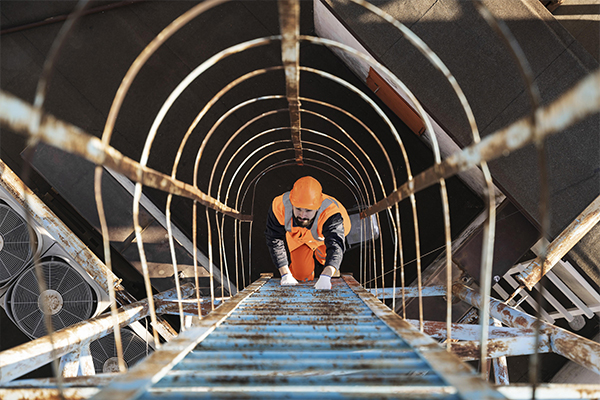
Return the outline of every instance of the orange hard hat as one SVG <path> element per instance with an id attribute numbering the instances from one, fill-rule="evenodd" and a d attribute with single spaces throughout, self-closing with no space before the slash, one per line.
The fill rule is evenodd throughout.
<path id="1" fill-rule="evenodd" d="M 313 210 L 317 210 L 321 206 L 322 200 L 322 188 L 320 183 L 314 178 L 310 176 L 306 176 L 299 179 L 295 182 L 290 194 L 289 198 L 293 206 L 299 208 L 303 208 Z"/>

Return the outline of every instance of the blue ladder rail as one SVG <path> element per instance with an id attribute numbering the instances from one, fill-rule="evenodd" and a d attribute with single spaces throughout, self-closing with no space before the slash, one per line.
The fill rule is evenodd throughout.
<path id="1" fill-rule="evenodd" d="M 332 280 L 333 288 L 329 291 L 314 290 L 312 283 L 282 288 L 278 280 L 266 275 L 210 314 L 196 326 L 184 332 L 126 373 L 113 381 L 93 398 L 98 400 L 131 399 L 244 398 L 275 399 L 403 398 L 434 399 L 505 399 L 467 365 L 399 317 L 367 291 L 350 276 Z"/>

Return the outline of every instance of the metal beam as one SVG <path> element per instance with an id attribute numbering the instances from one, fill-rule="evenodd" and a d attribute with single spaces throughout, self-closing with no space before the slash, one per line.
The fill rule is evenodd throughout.
<path id="1" fill-rule="evenodd" d="M 395 293 L 395 298 L 402 298 L 402 288 L 396 288 L 394 293 L 394 288 L 384 288 L 379 289 L 368 289 L 373 295 L 380 299 L 393 297 Z M 422 287 L 421 297 L 446 296 L 446 290 L 445 286 L 432 286 Z M 404 287 L 404 293 L 405 297 L 418 297 L 419 295 L 417 287 Z"/>
<path id="2" fill-rule="evenodd" d="M 109 312 L 95 318 L 75 324 L 55 332 L 50 340 L 48 335 L 4 351 L 0 353 L 0 383 L 9 382 L 52 361 L 56 357 L 60 357 L 77 350 L 83 346 L 112 332 L 114 328 L 114 320 Z M 117 315 L 119 327 L 127 326 L 131 323 L 149 315 L 148 299 L 122 307 Z M 182 287 L 182 295 L 186 297 L 193 295 L 193 287 L 190 283 Z M 156 302 L 159 303 L 163 297 L 172 297 L 175 289 L 155 295 Z"/>
<path id="3" fill-rule="evenodd" d="M 508 385 L 510 383 L 509 379 L 508 368 L 507 360 L 505 356 L 500 357 L 492 359 L 494 374 L 494 380 L 496 384 Z M 494 327 L 500 327 L 502 326 L 501 322 L 493 318 L 491 325 Z"/>
<path id="4" fill-rule="evenodd" d="M 109 293 L 108 276 L 112 276 L 111 280 L 117 284 L 120 280 L 60 219 L 44 204 L 0 158 L 0 186 L 10 194 L 19 205 L 30 214 L 35 223 L 44 228 L 61 247 L 67 252 L 69 256 L 89 274 L 105 293 Z M 0 105 L 0 121 L 4 112 Z"/>
<path id="5" fill-rule="evenodd" d="M 523 270 L 516 278 L 530 290 L 535 286 L 543 276 L 547 274 L 556 263 L 564 256 L 600 221 L 600 195 L 576 218 L 569 225 L 548 247 L 546 256 L 540 255 Z"/>
<path id="6" fill-rule="evenodd" d="M 42 399 L 47 400 L 78 400 L 90 398 L 94 394 L 98 392 L 98 388 L 87 387 L 83 388 L 67 388 L 61 391 L 55 388 L 17 389 L 0 389 L 0 397 L 4 400 L 38 400 Z"/>
<path id="7" fill-rule="evenodd" d="M 286 84 L 286 95 L 289 106 L 291 137 L 295 153 L 296 163 L 303 164 L 303 155 L 301 139 L 301 120 L 299 94 L 299 81 L 300 77 L 299 62 L 299 46 L 298 37 L 300 32 L 299 25 L 299 21 L 300 9 L 298 0 L 279 0 L 278 2 L 280 29 L 282 38 L 281 42 L 282 56 L 282 60 L 285 72 Z"/>
<path id="8" fill-rule="evenodd" d="M 195 200 L 205 206 L 242 221 L 252 221 L 251 216 L 242 214 L 199 190 L 193 186 L 147 167 L 125 156 L 111 146 L 105 146 L 101 140 L 87 133 L 73 125 L 57 119 L 53 116 L 48 114 L 42 114 L 30 104 L 4 91 L 0 91 L 0 124 L 19 134 L 29 137 L 34 137 L 50 145 L 79 156 L 93 163 L 107 167 L 117 171 L 133 181 L 165 192 Z M 39 127 L 32 126 L 32 121 L 41 121 Z"/>
<path id="9" fill-rule="evenodd" d="M 535 335 L 529 335 L 520 337 L 508 338 L 491 339 L 487 341 L 487 359 L 509 356 L 527 355 L 535 353 Z M 464 361 L 480 360 L 480 340 L 464 341 L 451 344 L 451 350 Z M 553 352 L 550 345 L 550 338 L 547 336 L 542 336 L 538 348 L 538 352 L 543 353 Z"/>
<path id="10" fill-rule="evenodd" d="M 481 326 L 473 324 L 461 324 L 453 323 L 451 326 L 451 338 L 459 340 L 476 340 L 481 337 Z M 522 336 L 526 336 L 534 334 L 534 329 L 529 329 L 506 327 L 490 327 L 489 334 L 489 339 L 500 338 L 512 338 Z M 447 335 L 447 329 L 446 322 L 438 321 L 424 321 L 424 333 L 432 337 L 439 339 L 445 339 Z M 405 320 L 417 328 L 419 325 L 419 320 L 407 319 Z"/>
<path id="11" fill-rule="evenodd" d="M 557 353 L 582 366 L 600 374 L 600 344 L 540 320 L 540 334 L 549 335 L 553 352 Z M 532 329 L 539 322 L 535 317 L 508 306 L 498 300 L 490 298 L 490 315 L 495 318 L 501 321 L 508 326 Z M 481 299 L 478 293 L 467 287 L 461 284 L 457 283 L 453 285 L 453 294 L 462 300 L 477 308 L 481 308 Z"/>
<path id="12" fill-rule="evenodd" d="M 525 117 L 507 127 L 490 134 L 477 143 L 465 148 L 461 151 L 450 156 L 441 163 L 434 165 L 401 186 L 387 197 L 381 200 L 360 214 L 364 218 L 384 210 L 403 200 L 411 195 L 439 182 L 440 178 L 448 178 L 460 172 L 476 167 L 483 162 L 491 161 L 513 151 L 558 132 L 600 110 L 600 71 L 596 71 L 586 77 L 548 106 L 539 109 L 539 122 L 534 131 L 529 117 Z"/>
<path id="13" fill-rule="evenodd" d="M 76 349 L 76 350 L 61 357 L 59 369 L 64 377 L 74 377 L 78 376 L 79 365 L 79 361 L 81 348 Z"/>
<path id="14" fill-rule="evenodd" d="M 600 385 L 580 384 L 540 384 L 535 387 L 535 398 L 539 400 L 548 399 L 596 399 L 600 398 Z M 527 400 L 533 399 L 532 386 L 528 384 L 515 384 L 508 386 L 498 386 L 496 389 L 502 393 L 510 399 Z"/>

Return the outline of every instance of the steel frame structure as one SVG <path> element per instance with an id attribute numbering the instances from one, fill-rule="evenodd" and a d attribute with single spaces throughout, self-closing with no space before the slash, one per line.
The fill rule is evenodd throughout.
<path id="1" fill-rule="evenodd" d="M 598 373 L 600 362 L 600 345 L 550 325 L 490 298 L 491 267 L 495 224 L 495 192 L 486 163 L 532 143 L 540 149 L 542 234 L 547 230 L 547 168 L 543 157 L 544 139 L 600 111 L 600 70 L 592 73 L 549 105 L 542 107 L 527 61 L 518 44 L 502 22 L 495 19 L 481 3 L 477 3 L 480 13 L 498 33 L 516 59 L 531 100 L 532 114 L 481 139 L 469 103 L 451 72 L 427 45 L 405 26 L 385 12 L 362 0 L 350 0 L 395 26 L 448 80 L 463 107 L 472 129 L 473 144 L 442 160 L 436 139 L 432 134 L 434 165 L 420 174 L 412 176 L 408 156 L 398 132 L 377 104 L 351 84 L 330 73 L 300 65 L 300 43 L 325 46 L 362 59 L 376 67 L 398 86 L 406 90 L 429 131 L 433 131 L 430 120 L 416 97 L 386 67 L 370 56 L 335 41 L 299 34 L 299 1 L 279 0 L 280 35 L 250 40 L 221 51 L 194 69 L 171 94 L 156 116 L 139 161 L 127 157 L 109 144 L 116 119 L 131 84 L 142 67 L 158 48 L 190 20 L 225 1 L 206 0 L 182 15 L 160 33 L 133 62 L 116 93 L 101 139 L 45 112 L 43 105 L 49 80 L 61 47 L 85 6 L 85 0 L 65 24 L 46 62 L 34 103 L 30 104 L 4 91 L 0 92 L 0 124 L 29 138 L 33 144 L 40 141 L 77 155 L 96 164 L 96 201 L 103 230 L 106 268 L 100 260 L 92 260 L 90 274 L 103 283 L 111 298 L 111 313 L 88 322 L 97 328 L 84 336 L 78 333 L 90 327 L 77 325 L 54 333 L 49 323 L 47 337 L 0 354 L 2 360 L 0 381 L 5 384 L 42 363 L 80 349 L 91 340 L 146 316 L 150 317 L 155 328 L 159 326 L 158 314 L 176 309 L 183 323 L 186 312 L 196 312 L 195 326 L 183 331 L 137 367 L 121 375 L 100 392 L 97 388 L 73 389 L 57 373 L 56 389 L 35 388 L 31 389 L 5 387 L 0 393 L 6 396 L 87 397 L 94 395 L 94 399 L 136 398 L 164 375 L 234 312 L 238 306 L 268 282 L 268 276 L 247 286 L 244 273 L 252 267 L 244 265 L 241 223 L 252 223 L 252 214 L 242 214 L 240 207 L 251 188 L 266 172 L 289 165 L 309 164 L 324 169 L 349 187 L 363 207 L 359 212 L 365 222 L 382 212 L 388 213 L 394 235 L 393 288 L 378 287 L 376 278 L 373 291 L 393 301 L 415 295 L 419 300 L 420 318 L 411 324 L 399 318 L 355 281 L 344 278 L 352 291 L 382 320 L 430 362 L 458 392 L 458 398 L 482 398 L 480 388 L 485 388 L 487 398 L 503 398 L 486 384 L 424 334 L 445 339 L 446 348 L 466 359 L 488 359 L 520 354 L 554 351 Z M 301 114 L 311 113 L 329 121 L 327 116 L 303 109 L 301 103 L 319 102 L 299 95 L 301 72 L 315 74 L 354 91 L 387 125 L 396 142 L 407 172 L 407 180 L 398 186 L 394 172 L 392 156 L 378 141 L 388 164 L 393 183 L 387 191 L 374 164 L 354 166 L 348 159 L 366 151 L 349 135 L 345 150 L 351 154 L 347 157 L 302 138 L 302 133 L 330 136 L 302 126 Z M 148 167 L 147 163 L 158 128 L 176 100 L 196 78 L 228 56 L 281 41 L 282 65 L 251 72 L 231 82 L 203 107 L 182 140 L 170 176 Z M 266 135 L 279 130 L 290 130 L 291 138 L 287 141 L 271 141 L 240 161 L 237 156 L 227 162 L 227 167 L 237 168 L 235 175 L 245 173 L 244 182 L 235 193 L 230 192 L 231 184 L 221 179 L 216 190 L 212 187 L 216 172 L 212 171 L 209 190 L 205 192 L 198 187 L 198 167 L 206 145 L 219 124 L 245 105 L 268 99 L 287 99 L 290 126 L 274 127 L 261 133 Z M 444 179 L 477 166 L 482 169 L 488 187 L 487 210 L 481 271 L 483 285 L 480 294 L 452 282 L 449 204 Z M 118 309 L 114 288 L 118 279 L 111 271 L 109 237 L 103 210 L 101 181 L 102 167 L 111 168 L 135 182 L 134 225 L 145 281 L 147 300 Z M 421 284 L 421 255 L 415 193 L 439 183 L 444 216 L 447 282 L 444 293 L 447 299 L 447 316 L 445 326 L 423 320 L 422 297 L 430 290 L 434 296 L 442 293 L 441 287 L 424 290 Z M 208 224 L 206 231 L 211 283 L 210 315 L 203 316 L 197 274 L 195 306 L 184 306 L 184 299 L 193 295 L 192 287 L 180 285 L 171 229 L 171 201 L 173 194 L 194 200 L 192 246 L 197 249 L 197 205 L 205 206 Z M 172 293 L 153 296 L 148 274 L 141 227 L 138 220 L 141 192 L 144 185 L 168 193 L 166 212 L 176 286 Z M 224 114 L 204 138 L 196 157 L 193 183 L 177 179 L 179 161 L 188 139 L 202 118 L 229 89 L 253 76 L 284 69 L 286 93 L 243 101 Z M 598 200 L 554 242 L 521 274 L 520 281 L 529 288 L 598 221 Z M 398 203 L 409 198 L 413 214 L 418 282 L 415 294 L 404 286 L 404 264 Z M 222 271 L 227 262 L 224 250 L 227 243 L 234 246 L 236 281 L 240 292 L 216 308 L 213 286 L 213 247 L 218 248 Z M 452 294 L 480 309 L 480 327 L 451 324 Z M 365 246 L 361 251 L 361 264 L 377 273 L 377 254 Z M 234 220 L 236 237 L 231 241 L 223 235 L 226 215 Z M 214 220 L 220 235 L 213 241 L 209 208 L 222 215 Z M 9 170 L 3 165 L 2 180 L 6 187 L 17 187 Z M 531 396 L 541 395 L 545 389 L 534 379 L 524 391 L 532 390 Z M 513 328 L 489 327 L 490 314 Z M 282 161 L 272 161 L 270 157 L 285 150 L 295 153 Z M 105 386 L 104 377 L 88 380 L 84 386 Z M 329 163 L 306 157 L 309 152 L 324 155 Z M 384 287 L 383 243 L 381 243 L 381 282 Z M 42 222 L 44 213 L 34 208 L 32 215 Z M 560 386 L 570 398 L 577 388 Z M 520 388 L 514 387 L 503 391 L 511 398 Z M 401 288 L 395 286 L 397 269 L 401 275 Z M 480 375 L 487 377 L 487 364 L 483 361 Z M 164 304 L 165 297 L 177 298 L 175 303 Z M 501 361 L 495 361 L 497 373 L 502 373 Z M 256 162 L 252 158 L 260 152 L 267 153 Z M 596 396 L 600 389 L 593 386 L 590 396 Z M 154 340 L 159 348 L 158 332 L 154 329 Z M 442 361 L 459 370 L 450 372 Z M 242 134 L 251 120 L 235 134 Z M 377 176 L 378 182 L 371 182 L 371 173 Z M 237 279 L 238 270 L 242 272 L 242 283 Z M 327 108 L 336 109 L 336 105 L 324 103 Z M 377 136 L 363 124 L 376 141 Z M 376 201 L 378 191 L 384 196 Z"/>

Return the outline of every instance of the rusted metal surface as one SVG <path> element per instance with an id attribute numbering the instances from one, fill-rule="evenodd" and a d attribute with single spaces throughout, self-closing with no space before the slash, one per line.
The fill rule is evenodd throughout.
<path id="1" fill-rule="evenodd" d="M 495 399 L 504 398 L 474 372 L 471 367 L 463 363 L 454 355 L 446 351 L 435 341 L 416 329 L 389 309 L 358 284 L 352 277 L 344 276 L 344 280 L 375 314 L 381 320 L 411 346 L 449 383 L 457 388 L 459 396 L 465 399 Z"/>
<path id="2" fill-rule="evenodd" d="M 527 355 L 535 353 L 536 343 L 535 335 L 532 334 L 527 336 L 508 338 L 489 339 L 486 348 L 486 359 L 510 356 Z M 451 344 L 451 350 L 464 361 L 481 360 L 480 345 L 480 340 L 475 341 L 464 341 Z M 550 344 L 550 338 L 544 335 L 541 339 L 537 348 L 540 353 L 545 353 L 552 352 Z"/>
<path id="3" fill-rule="evenodd" d="M 451 325 L 452 333 L 452 339 L 463 340 L 475 340 L 479 338 L 481 334 L 481 326 L 473 324 L 458 324 L 454 323 Z M 528 336 L 533 335 L 534 331 L 533 329 L 502 327 L 490 327 L 489 332 L 489 338 L 512 338 L 520 336 Z M 436 321 L 424 321 L 424 332 L 431 337 L 438 339 L 446 339 L 446 322 Z M 418 327 L 418 320 L 408 319 L 406 321 L 416 327 Z"/>
<path id="4" fill-rule="evenodd" d="M 493 358 L 492 362 L 494 374 L 494 381 L 496 384 L 507 385 L 510 383 L 509 379 L 507 359 L 506 356 Z M 498 328 L 502 326 L 501 322 L 495 319 L 492 319 L 491 326 Z"/>
<path id="5" fill-rule="evenodd" d="M 517 275 L 517 279 L 530 290 L 535 286 L 544 275 L 550 271 L 552 267 L 566 255 L 571 248 L 579 242 L 600 220 L 600 197 L 598 197 L 577 217 L 573 221 L 548 247 L 546 256 L 540 255 L 525 268 L 521 273 Z"/>
<path id="6" fill-rule="evenodd" d="M 117 373 L 105 373 L 93 376 L 83 376 L 64 378 L 62 381 L 65 388 L 88 387 L 100 387 L 105 386 L 119 374 Z M 32 388 L 45 388 L 49 389 L 55 387 L 56 383 L 56 378 L 35 378 L 31 379 L 20 379 L 2 385 L 2 388 L 19 388 L 23 389 Z"/>
<path id="7" fill-rule="evenodd" d="M 393 298 L 391 297 L 401 298 L 403 294 L 402 292 L 402 288 L 384 288 L 380 289 L 368 289 L 372 294 L 378 298 Z M 442 286 L 427 286 L 421 288 L 421 297 L 446 296 L 446 287 Z M 418 297 L 419 293 L 418 288 L 414 287 L 404 287 L 404 294 L 407 298 L 410 297 Z"/>
<path id="8" fill-rule="evenodd" d="M 154 395 L 192 397 L 204 392 L 236 398 L 242 397 L 259 398 L 283 398 L 292 397 L 325 399 L 355 396 L 362 398 L 400 397 L 454 399 L 458 390 L 443 381 L 437 371 L 429 365 L 393 331 L 373 315 L 372 311 L 348 286 L 344 280 L 333 280 L 333 290 L 321 291 L 315 290 L 311 282 L 283 288 L 278 279 L 273 279 L 250 296 L 170 372 L 148 389 Z M 124 392 L 118 392 L 125 398 L 135 398 Z M 169 344 L 154 354 L 162 352 Z M 187 335 L 194 327 L 181 335 Z M 212 314 L 203 320 L 209 320 Z"/>
<path id="9" fill-rule="evenodd" d="M 31 216 L 36 223 L 47 231 L 53 237 L 75 262 L 83 268 L 107 294 L 109 290 L 107 278 L 107 274 L 110 274 L 114 282 L 119 282 L 118 277 L 108 270 L 103 262 L 52 212 L 23 182 L 1 159 L 0 162 L 0 185 L 22 206 L 24 210 L 29 210 Z M 27 204 L 24 202 L 27 197 Z M 0 114 L 2 113 L 0 106 Z"/>
<path id="10" fill-rule="evenodd" d="M 114 326 L 112 316 L 108 313 L 95 318 L 75 324 L 54 333 L 52 342 L 48 335 L 0 353 L 0 383 L 8 382 L 50 362 L 55 357 L 60 357 L 76 350 L 83 346 L 112 332 Z M 118 321 L 120 328 L 149 315 L 148 301 L 144 300 L 123 307 L 118 314 Z M 194 288 L 190 285 L 186 285 L 183 290 L 186 296 L 191 296 Z M 173 297 L 173 290 L 165 292 L 167 296 Z M 158 293 L 155 297 L 160 300 L 162 296 Z"/>
<path id="11" fill-rule="evenodd" d="M 38 132 L 40 140 L 48 144 L 81 157 L 96 164 L 105 166 L 117 171 L 135 182 L 170 193 L 192 199 L 202 204 L 232 217 L 245 221 L 251 220 L 251 216 L 243 215 L 212 198 L 193 186 L 152 169 L 142 166 L 135 161 L 125 156 L 112 147 L 103 145 L 101 140 L 68 123 L 58 120 L 47 113 L 42 116 L 29 104 L 3 91 L 0 94 L 0 123 L 17 133 L 29 136 L 35 134 L 31 130 L 31 121 L 41 118 L 41 124 Z"/>
<path id="12" fill-rule="evenodd" d="M 166 314 L 179 315 L 180 311 L 182 311 L 184 316 L 198 316 L 198 300 L 188 300 L 180 303 L 176 301 L 163 301 L 157 304 L 157 314 Z M 202 315 L 204 316 L 211 312 L 211 299 L 201 298 L 200 301 Z M 215 306 L 220 305 L 220 301 L 215 299 Z"/>
<path id="13" fill-rule="evenodd" d="M 169 323 L 168 321 L 167 321 L 159 315 L 157 315 L 158 324 L 156 328 L 158 332 L 165 340 L 169 341 L 173 337 L 177 335 L 177 333 Z M 117 301 L 122 305 L 131 304 L 138 301 L 120 285 L 115 288 L 115 294 Z M 144 337 L 146 334 L 140 334 L 141 330 L 145 331 L 137 321 L 130 326 L 140 337 Z"/>
<path id="14" fill-rule="evenodd" d="M 457 80 L 443 62 L 422 39 L 402 23 L 384 11 L 364 0 L 352 0 L 385 20 L 397 28 L 408 41 L 423 54 L 436 69 L 442 73 L 452 88 L 464 111 L 470 126 L 474 143 L 480 143 L 480 136 L 473 112 L 467 99 Z M 485 179 L 489 218 L 484 223 L 484 241 L 482 250 L 483 256 L 481 262 L 481 276 L 485 278 L 491 278 L 494 236 L 495 232 L 495 189 L 489 169 L 485 161 L 480 161 L 480 166 Z M 446 256 L 446 311 L 447 335 L 451 336 L 452 308 L 450 293 L 452 281 L 451 239 L 449 206 L 445 181 L 443 176 L 438 176 L 444 216 L 444 225 Z M 434 170 L 441 166 L 441 160 L 439 146 L 429 116 L 424 110 L 419 102 L 409 90 L 409 97 L 416 106 L 420 116 L 424 121 L 431 140 L 434 153 Z M 417 250 L 417 285 L 420 294 L 422 281 L 421 272 L 419 243 L 418 226 L 416 222 L 417 215 L 413 205 L 413 217 L 415 221 L 416 244 Z M 489 291 L 489 283 L 484 280 L 481 290 L 484 301 Z M 423 330 L 422 316 L 423 312 L 422 298 L 419 294 L 419 318 L 421 322 L 420 329 Z M 487 332 L 485 328 L 488 325 L 483 325 L 481 342 L 485 344 Z M 407 182 L 412 189 L 412 177 L 409 171 Z M 414 203 L 414 194 L 409 194 L 412 203 Z M 482 354 L 486 351 L 483 345 Z M 484 369 L 481 376 L 485 375 Z M 398 80 L 392 75 L 392 79 Z M 484 310 L 484 317 L 487 322 Z"/>
<path id="15" fill-rule="evenodd" d="M 493 160 L 533 142 L 535 138 L 531 128 L 529 118 L 523 118 L 507 127 L 499 130 L 487 136 L 479 143 L 470 146 L 444 160 L 440 166 L 431 167 L 415 177 L 411 185 L 407 182 L 386 198 L 381 200 L 361 214 L 364 218 L 392 206 L 410 195 L 438 182 L 440 176 L 447 178 L 454 175 L 458 172 L 477 166 L 481 161 L 489 161 Z M 600 108 L 600 71 L 596 71 L 580 81 L 575 86 L 549 105 L 539 109 L 539 118 L 540 124 L 537 131 L 538 137 L 546 137 L 561 131 L 573 124 L 597 112 Z"/>
<path id="16" fill-rule="evenodd" d="M 100 390 L 97 388 L 67 388 L 60 392 L 55 387 L 50 389 L 0 389 L 0 397 L 4 400 L 81 400 L 89 398 Z"/>
<path id="17" fill-rule="evenodd" d="M 490 304 L 490 312 L 493 317 L 501 321 L 508 326 L 533 329 L 535 325 L 539 323 L 540 329 L 539 328 L 540 335 L 549 335 L 551 342 L 551 347 L 554 352 L 563 356 L 576 363 L 597 373 L 600 373 L 600 344 L 553 325 L 545 323 L 528 314 L 515 309 L 495 299 L 491 299 Z M 461 284 L 454 284 L 453 289 L 453 294 L 462 300 L 467 302 L 477 308 L 481 306 L 479 295 L 469 288 Z"/>
<path id="18" fill-rule="evenodd" d="M 289 106 L 291 138 L 295 152 L 296 162 L 301 165 L 303 164 L 303 158 L 301 136 L 301 120 L 299 94 L 299 82 L 300 78 L 299 61 L 299 45 L 298 36 L 300 31 L 299 22 L 300 9 L 298 0 L 278 0 L 279 18 L 280 29 L 282 38 L 281 42 L 282 62 L 285 70 L 286 86 L 286 94 Z"/>
<path id="19" fill-rule="evenodd" d="M 79 361 L 81 348 L 74 351 L 63 356 L 60 361 L 60 370 L 64 378 L 65 377 L 74 377 L 78 375 L 79 365 Z"/>
<path id="20" fill-rule="evenodd" d="M 90 376 L 95 375 L 95 369 L 92 356 L 90 350 L 89 345 L 82 345 L 80 351 L 79 367 L 80 369 L 81 375 L 86 376 Z"/>
<path id="21" fill-rule="evenodd" d="M 189 329 L 184 332 L 129 370 L 127 374 L 120 376 L 113 381 L 93 398 L 95 400 L 134 399 L 138 397 L 173 368 L 177 363 L 191 351 L 221 324 L 244 300 L 262 287 L 270 278 L 272 274 L 263 274 L 263 277 L 233 297 Z"/>
<path id="22" fill-rule="evenodd" d="M 600 399 L 600 385 L 580 384 L 563 384 L 541 383 L 536 388 L 535 395 L 537 399 L 584 399 L 595 400 Z M 519 399 L 525 400 L 532 399 L 532 390 L 531 386 L 524 384 L 513 384 L 509 386 L 498 386 L 496 389 L 511 399 Z"/>

